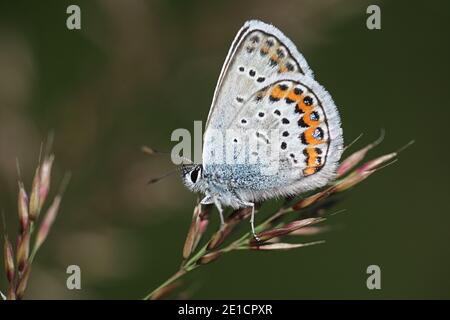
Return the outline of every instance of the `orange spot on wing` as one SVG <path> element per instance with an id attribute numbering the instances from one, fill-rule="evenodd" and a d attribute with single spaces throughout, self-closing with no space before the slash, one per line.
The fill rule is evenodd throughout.
<path id="1" fill-rule="evenodd" d="M 301 95 L 299 95 L 295 94 L 294 90 L 292 90 L 294 89 L 290 90 L 287 96 L 287 98 L 288 98 L 293 101 L 300 102 Z"/>
<path id="2" fill-rule="evenodd" d="M 314 127 L 309 127 L 309 128 L 305 130 L 304 134 L 306 143 L 309 145 L 315 145 L 320 144 L 325 142 L 322 140 L 315 139 L 313 135 L 316 128 L 316 126 L 312 126 Z"/>
<path id="3" fill-rule="evenodd" d="M 281 73 L 284 73 L 288 71 L 285 65 L 282 65 L 280 66 L 278 71 Z"/>
<path id="4" fill-rule="evenodd" d="M 286 97 L 291 100 L 296 102 L 297 103 L 296 107 L 300 112 L 304 113 L 308 113 L 312 111 L 313 109 L 313 107 L 311 106 L 307 106 L 304 102 L 303 100 L 304 96 L 303 94 L 296 94 L 294 90 L 295 89 L 290 89 Z"/>
<path id="5" fill-rule="evenodd" d="M 313 107 L 309 106 L 306 105 L 303 101 L 303 96 L 302 94 L 298 100 L 297 105 L 297 109 L 306 114 L 306 113 L 310 113 L 313 109 Z"/>
<path id="6" fill-rule="evenodd" d="M 306 150 L 306 151 L 308 155 L 308 161 L 307 166 L 310 167 L 316 166 L 316 162 L 317 156 L 318 155 L 314 148 L 310 147 L 309 146 Z"/>
<path id="7" fill-rule="evenodd" d="M 312 120 L 311 118 L 311 114 L 313 110 L 311 109 L 306 111 L 303 117 L 303 122 L 310 127 L 314 127 L 314 128 L 318 126 L 320 122 L 317 120 Z"/>
<path id="8" fill-rule="evenodd" d="M 279 57 L 275 54 L 274 53 L 271 57 L 271 60 L 275 61 L 278 65 L 279 62 Z"/>
<path id="9" fill-rule="evenodd" d="M 307 168 L 303 170 L 304 176 L 308 176 L 314 174 L 317 170 L 317 168 L 315 167 L 307 167 Z"/>
<path id="10" fill-rule="evenodd" d="M 320 166 L 318 166 L 316 162 L 318 155 L 317 151 L 313 147 L 309 147 L 305 149 L 305 150 L 307 157 L 307 168 L 304 169 L 303 172 L 305 176 L 307 176 L 313 174 L 317 171 Z"/>
<path id="11" fill-rule="evenodd" d="M 284 97 L 285 93 L 285 91 L 281 90 L 277 84 L 272 90 L 271 95 L 275 98 L 280 99 Z"/>
<path id="12" fill-rule="evenodd" d="M 304 96 L 302 94 L 300 100 L 298 103 L 299 109 L 305 113 L 310 113 L 313 109 L 314 108 L 313 106 L 309 106 L 305 104 L 303 100 Z"/>

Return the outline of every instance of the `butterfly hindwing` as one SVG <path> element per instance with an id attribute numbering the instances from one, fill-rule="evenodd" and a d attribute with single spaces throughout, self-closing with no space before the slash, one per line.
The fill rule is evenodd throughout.
<path id="1" fill-rule="evenodd" d="M 276 174 L 283 178 L 266 187 L 279 194 L 293 194 L 325 185 L 333 176 L 343 149 L 342 131 L 338 111 L 332 99 L 325 89 L 314 80 L 302 75 L 285 76 L 275 77 L 271 83 L 253 93 L 231 119 L 231 124 L 227 130 L 231 133 L 227 138 L 225 145 L 233 144 L 236 159 L 242 156 L 246 159 L 252 153 L 257 155 L 258 151 L 254 146 L 266 146 L 277 152 L 278 170 Z M 206 164 L 208 163 L 208 152 L 212 151 L 211 144 L 206 140 L 205 148 Z M 254 179 L 262 178 L 255 175 Z M 267 157 L 264 153 L 260 157 Z"/>

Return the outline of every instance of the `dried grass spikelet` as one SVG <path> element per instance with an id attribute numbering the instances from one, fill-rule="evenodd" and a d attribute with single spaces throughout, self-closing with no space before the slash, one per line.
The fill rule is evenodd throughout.
<path id="1" fill-rule="evenodd" d="M 212 234 L 209 240 L 205 241 L 204 245 L 197 250 L 197 246 L 201 238 L 205 233 L 208 222 L 208 218 L 211 207 L 203 208 L 199 205 L 195 207 L 191 223 L 183 250 L 183 262 L 179 270 L 171 277 L 145 297 L 145 299 L 157 299 L 162 291 L 166 295 L 175 288 L 172 284 L 185 274 L 201 266 L 218 260 L 227 253 L 232 251 L 243 250 L 278 251 L 295 249 L 324 243 L 324 241 L 314 241 L 299 243 L 291 243 L 285 242 L 284 238 L 315 236 L 329 230 L 329 226 L 319 225 L 327 219 L 322 216 L 327 214 L 328 206 L 326 199 L 338 193 L 345 192 L 365 180 L 374 173 L 396 161 L 399 151 L 377 157 L 360 165 L 370 151 L 381 142 L 384 136 L 384 132 L 379 139 L 355 152 L 343 160 L 336 173 L 336 179 L 323 189 L 318 190 L 307 196 L 299 199 L 286 199 L 285 204 L 281 206 L 262 222 L 256 225 L 259 241 L 255 240 L 249 230 L 241 236 L 233 237 L 233 232 L 240 223 L 250 217 L 252 208 L 242 208 L 234 211 L 226 218 L 223 226 Z M 313 212 L 315 216 L 285 222 L 287 216 L 307 210 L 311 211 L 310 208 L 314 208 Z M 203 211 L 207 212 L 206 218 L 201 219 Z M 258 203 L 256 210 L 260 207 Z"/>
<path id="2" fill-rule="evenodd" d="M 284 236 L 292 233 L 293 232 L 310 225 L 318 223 L 327 220 L 324 218 L 319 218 L 308 218 L 291 222 L 283 225 L 283 226 L 275 228 L 261 232 L 258 236 L 260 241 L 256 241 L 254 238 L 250 239 L 250 245 L 253 246 L 260 244 L 276 237 Z"/>
<path id="3" fill-rule="evenodd" d="M 45 207 L 49 192 L 54 156 L 51 154 L 44 156 L 43 160 L 38 163 L 33 179 L 31 189 L 29 198 L 21 178 L 19 165 L 17 164 L 19 179 L 18 184 L 19 188 L 17 201 L 18 209 L 19 231 L 17 235 L 16 252 L 14 252 L 14 248 L 7 235 L 6 225 L 4 222 L 4 248 L 3 252 L 6 277 L 8 284 L 7 294 L 5 296 L 0 290 L 0 296 L 4 299 L 12 300 L 21 299 L 24 297 L 31 271 L 33 261 L 39 249 L 47 238 L 59 211 L 63 191 L 69 180 L 69 174 L 64 177 L 60 190 L 51 203 L 42 219 L 40 213 Z M 16 264 L 13 262 L 15 257 Z"/>

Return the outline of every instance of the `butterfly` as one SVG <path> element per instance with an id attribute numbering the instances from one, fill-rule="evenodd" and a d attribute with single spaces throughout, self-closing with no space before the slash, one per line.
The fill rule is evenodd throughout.
<path id="1" fill-rule="evenodd" d="M 290 40 L 276 27 L 258 20 L 251 20 L 246 22 L 236 35 L 223 65 L 213 97 L 205 128 L 201 164 L 187 164 L 182 166 L 182 180 L 190 190 L 205 195 L 200 204 L 213 204 L 217 207 L 223 225 L 223 207 L 239 208 L 250 207 L 252 211 L 250 220 L 253 236 L 258 239 L 254 226 L 255 204 L 271 198 L 291 196 L 325 186 L 335 177 L 335 172 L 343 150 L 343 135 L 339 113 L 330 95 L 316 80 L 305 59 Z"/>

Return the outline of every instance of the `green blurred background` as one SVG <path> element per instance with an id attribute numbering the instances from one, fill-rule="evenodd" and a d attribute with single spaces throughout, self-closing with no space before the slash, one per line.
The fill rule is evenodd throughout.
<path id="1" fill-rule="evenodd" d="M 172 169 L 168 156 L 148 157 L 139 150 L 144 143 L 163 150 L 171 149 L 170 133 L 177 128 L 193 129 L 193 120 L 205 120 L 219 72 L 232 39 L 245 20 L 256 18 L 273 23 L 297 44 L 316 74 L 316 79 L 330 91 L 341 112 L 346 143 L 364 133 L 354 150 L 376 139 L 382 127 L 387 131 L 385 140 L 370 156 L 392 152 L 414 138 L 417 142 L 401 154 L 397 163 L 377 173 L 345 195 L 334 210 L 345 209 L 347 213 L 333 216 L 328 223 L 336 227 L 330 232 L 319 236 L 327 244 L 286 252 L 236 252 L 195 271 L 186 280 L 182 298 L 258 298 L 293 299 L 320 298 L 450 298 L 450 253 L 449 150 L 446 140 L 450 113 L 449 66 L 450 2 L 446 1 L 288 1 L 138 1 L 1 1 L 0 5 L 0 209 L 4 210 L 11 234 L 15 230 L 17 182 L 15 159 L 20 159 L 23 179 L 29 187 L 38 157 L 40 143 L 51 130 L 55 133 L 54 149 L 56 160 L 54 189 L 66 170 L 72 171 L 72 179 L 64 197 L 60 214 L 48 240 L 38 255 L 32 273 L 27 297 L 35 299 L 132 299 L 139 298 L 177 270 L 196 197 L 183 187 L 179 178 L 172 177 L 152 186 L 146 186 L 146 180 Z M 66 266 L 78 264 L 82 271 L 82 291 L 69 291 L 66 287 Z M 382 29 L 372 32 L 366 28 L 366 9 L 369 4 L 380 4 Z M 66 8 L 70 3 L 81 6 L 81 31 L 71 31 L 66 28 Z M 366 286 L 366 267 L 372 264 L 381 266 L 382 290 L 369 291 Z M 210 230 L 218 227 L 218 216 L 214 213 Z M 7 285 L 2 275 L 0 289 Z"/>

